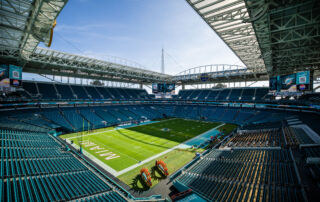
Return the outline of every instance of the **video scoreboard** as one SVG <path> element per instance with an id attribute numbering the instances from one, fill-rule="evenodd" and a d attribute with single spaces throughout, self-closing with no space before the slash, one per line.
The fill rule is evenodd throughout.
<path id="1" fill-rule="evenodd" d="M 291 74 L 285 75 L 281 75 L 273 77 L 270 78 L 269 83 L 269 87 L 270 91 L 275 92 L 293 92 L 291 93 L 298 92 L 296 93 L 307 91 L 311 91 L 312 89 L 312 80 L 311 76 L 310 71 L 302 71 L 304 72 L 299 72 Z"/>
<path id="2" fill-rule="evenodd" d="M 0 64 L 0 92 L 6 92 L 15 91 L 16 88 L 18 88 L 22 86 L 22 67 L 17 66 L 13 65 L 4 64 Z"/>
<path id="3" fill-rule="evenodd" d="M 153 83 L 152 86 L 152 91 L 154 94 L 161 93 L 165 93 L 174 94 L 175 90 L 175 84 L 159 83 Z"/>

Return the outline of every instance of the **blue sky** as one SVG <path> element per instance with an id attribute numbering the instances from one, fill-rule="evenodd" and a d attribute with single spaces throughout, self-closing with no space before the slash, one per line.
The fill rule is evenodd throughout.
<path id="1" fill-rule="evenodd" d="M 58 17 L 53 40 L 52 49 L 103 59 L 109 55 L 127 59 L 141 64 L 151 70 L 160 71 L 161 57 L 161 48 L 164 47 L 165 51 L 165 55 L 166 73 L 172 74 L 176 74 L 186 69 L 202 65 L 213 64 L 232 64 L 243 65 L 241 62 L 214 32 L 186 2 L 185 0 L 70 0 L 67 4 Z"/>

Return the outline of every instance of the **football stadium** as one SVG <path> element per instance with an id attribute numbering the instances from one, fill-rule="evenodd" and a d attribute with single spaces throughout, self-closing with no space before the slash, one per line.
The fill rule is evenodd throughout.
<path id="1" fill-rule="evenodd" d="M 320 1 L 314 0 L 156 0 L 127 1 L 47 0 L 0 0 L 0 132 L 1 162 L 0 201 L 167 201 L 244 201 L 277 201 L 282 202 L 319 201 L 320 193 Z M 144 40 L 157 42 L 156 37 L 160 36 L 167 40 L 176 34 L 177 38 L 165 48 L 172 51 L 172 55 L 162 49 L 158 65 L 152 65 L 152 52 L 159 47 L 153 44 L 147 45 L 137 37 L 137 33 L 144 33 Z M 99 57 L 102 45 L 111 53 L 118 53 L 119 57 L 128 54 L 153 67 L 147 68 L 124 58 Z M 173 55 L 186 54 L 178 60 L 191 66 L 181 66 Z M 185 46 L 179 48 L 179 44 L 192 44 L 191 51 Z M 218 48 L 217 52 L 203 53 L 213 47 Z M 141 47 L 129 48 L 131 43 L 140 43 Z M 221 56 L 225 49 L 230 54 L 225 57 Z M 169 7 L 178 5 L 174 13 Z M 94 24 L 105 20 L 107 25 Z M 190 32 L 181 30 L 185 24 Z M 130 20 L 123 26 L 121 19 Z M 215 60 L 223 63 L 204 63 Z M 160 29 L 165 29 L 166 33 L 157 33 Z M 68 21 L 74 26 L 65 26 Z M 145 56 L 139 55 L 142 48 Z M 111 43 L 103 42 L 106 37 Z M 202 43 L 196 42 L 207 37 Z M 210 37 L 216 40 L 213 44 Z"/>

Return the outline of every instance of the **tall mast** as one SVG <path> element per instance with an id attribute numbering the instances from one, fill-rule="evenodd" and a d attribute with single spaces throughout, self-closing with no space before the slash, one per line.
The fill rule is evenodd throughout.
<path id="1" fill-rule="evenodd" d="M 164 50 L 162 47 L 162 52 L 161 65 L 161 73 L 163 73 L 164 75 L 165 71 L 164 58 Z"/>

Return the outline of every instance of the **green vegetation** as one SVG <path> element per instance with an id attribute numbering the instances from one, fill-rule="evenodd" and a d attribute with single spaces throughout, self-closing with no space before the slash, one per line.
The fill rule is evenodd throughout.
<path id="1" fill-rule="evenodd" d="M 140 166 L 126 173 L 119 176 L 118 177 L 120 180 L 127 184 L 133 189 L 136 191 L 144 191 L 148 189 L 141 180 L 140 175 L 140 169 L 144 167 L 148 168 L 152 178 L 152 187 L 159 183 L 159 181 L 165 178 L 156 168 L 155 165 L 155 160 L 153 160 Z M 201 152 L 204 150 L 200 149 L 196 150 L 192 149 L 177 149 L 165 154 L 158 158 L 158 160 L 161 159 L 167 164 L 169 175 L 173 173 L 192 160 L 195 156 L 196 152 Z"/>

